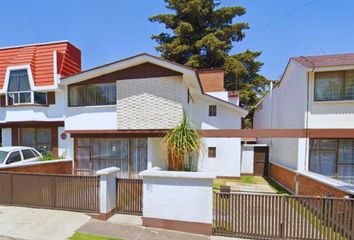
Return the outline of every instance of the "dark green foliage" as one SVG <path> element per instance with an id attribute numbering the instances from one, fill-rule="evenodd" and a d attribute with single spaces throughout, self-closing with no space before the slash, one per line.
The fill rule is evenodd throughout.
<path id="1" fill-rule="evenodd" d="M 250 127 L 251 125 L 254 105 L 259 99 L 265 91 L 265 87 L 269 82 L 266 78 L 259 74 L 260 69 L 264 63 L 254 60 L 262 53 L 248 50 L 242 53 L 231 55 L 229 53 L 232 48 L 234 43 L 242 40 L 245 36 L 244 30 L 249 28 L 248 23 L 242 22 L 234 22 L 234 19 L 246 14 L 246 9 L 240 6 L 224 7 L 220 7 L 220 2 L 216 0 L 165 0 L 167 8 L 174 12 L 170 14 L 160 14 L 149 18 L 150 21 L 164 24 L 168 32 L 164 32 L 151 37 L 159 44 L 156 48 L 161 54 L 163 58 L 177 62 L 195 68 L 214 68 L 225 67 L 225 88 L 228 90 L 237 90 L 241 91 L 240 101 L 242 106 L 248 109 L 251 113 L 248 118 L 244 122 L 245 127 Z"/>

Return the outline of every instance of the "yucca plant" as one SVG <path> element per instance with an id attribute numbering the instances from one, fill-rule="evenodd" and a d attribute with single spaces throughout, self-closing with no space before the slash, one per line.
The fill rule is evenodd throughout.
<path id="1" fill-rule="evenodd" d="M 169 131 L 164 137 L 163 142 L 168 154 L 168 158 L 169 170 L 182 171 L 184 166 L 184 160 L 187 155 L 188 158 L 188 169 L 192 171 L 193 165 L 193 156 L 198 156 L 199 152 L 203 146 L 201 138 L 197 131 L 193 128 L 188 119 L 186 113 L 183 113 L 183 117 L 180 123 L 174 128 Z"/>

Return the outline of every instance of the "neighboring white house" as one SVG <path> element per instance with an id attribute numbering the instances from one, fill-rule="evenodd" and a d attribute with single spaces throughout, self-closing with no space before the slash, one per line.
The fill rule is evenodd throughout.
<path id="1" fill-rule="evenodd" d="M 302 136 L 298 137 L 287 136 L 280 138 L 273 138 L 257 139 L 262 143 L 270 145 L 270 159 L 273 164 L 320 182 L 333 188 L 342 190 L 353 195 L 354 183 L 354 136 L 353 132 L 354 126 L 354 54 L 344 54 L 342 55 L 333 55 L 302 57 L 291 58 L 280 81 L 274 88 L 256 107 L 254 118 L 254 129 L 284 129 L 298 129 L 300 134 L 304 130 Z M 285 181 L 295 181 L 294 190 L 298 192 L 300 188 L 305 188 L 297 183 L 298 179 L 290 176 L 279 181 L 290 189 L 291 183 Z M 321 190 L 318 186 L 313 189 L 320 194 Z M 310 189 L 311 185 L 306 185 Z M 308 180 L 307 184 L 312 183 Z"/>
<path id="2" fill-rule="evenodd" d="M 167 168 L 167 154 L 160 149 L 163 133 L 177 125 L 185 111 L 197 130 L 203 130 L 204 147 L 197 160 L 197 171 L 213 172 L 218 176 L 240 177 L 241 139 L 238 137 L 224 137 L 222 133 L 215 137 L 215 131 L 241 128 L 241 118 L 246 116 L 248 111 L 238 106 L 238 95 L 224 91 L 224 73 L 222 69 L 196 70 L 146 54 L 142 54 L 81 72 L 81 52 L 67 41 L 52 43 L 38 44 L 0 49 L 0 88 L 2 104 L 0 111 L 0 126 L 2 130 L 2 142 L 3 146 L 14 145 L 31 145 L 42 151 L 51 151 L 56 155 L 74 158 L 76 172 L 86 174 L 112 165 L 120 168 L 123 177 L 136 177 L 140 171 L 154 167 Z M 214 131 L 212 137 L 207 135 L 209 130 Z"/>

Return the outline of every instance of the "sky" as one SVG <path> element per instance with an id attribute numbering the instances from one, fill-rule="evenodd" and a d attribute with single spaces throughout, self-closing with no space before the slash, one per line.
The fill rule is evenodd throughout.
<path id="1" fill-rule="evenodd" d="M 68 40 L 82 50 L 83 70 L 144 52 L 159 55 L 155 50 L 156 43 L 150 39 L 151 35 L 165 30 L 163 25 L 149 22 L 147 17 L 162 13 L 168 13 L 163 0 L 34 0 L 30 1 L 22 0 L 1 0 L 0 30 L 0 47 L 4 47 L 25 44 L 63 40 Z M 290 57 L 354 52 L 354 1 L 349 0 L 221 0 L 222 6 L 242 6 L 246 8 L 247 12 L 244 16 L 236 18 L 235 22 L 248 22 L 250 26 L 243 41 L 235 43 L 231 53 L 237 53 L 249 49 L 255 51 L 262 51 L 262 55 L 258 59 L 264 63 L 261 73 L 269 79 L 279 79 Z"/>

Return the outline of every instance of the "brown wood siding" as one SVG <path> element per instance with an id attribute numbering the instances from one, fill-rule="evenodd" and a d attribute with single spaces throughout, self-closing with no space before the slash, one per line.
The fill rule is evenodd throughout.
<path id="1" fill-rule="evenodd" d="M 54 105 L 55 103 L 55 92 L 48 92 L 47 95 L 47 104 L 50 105 Z"/>
<path id="2" fill-rule="evenodd" d="M 354 129 L 285 129 L 226 129 L 222 130 L 216 129 L 214 130 L 198 130 L 199 134 L 204 137 L 219 137 L 252 138 L 354 138 Z M 139 129 L 125 130 L 115 130 L 69 130 L 65 132 L 75 135 L 75 137 L 86 137 L 92 135 L 99 137 L 103 137 L 108 134 L 113 135 L 120 137 L 126 136 L 128 137 L 132 135 L 137 136 L 140 134 L 141 136 L 160 137 L 167 133 L 168 129 L 145 129 L 137 130 Z"/>
<path id="3" fill-rule="evenodd" d="M 0 106 L 2 107 L 6 106 L 6 96 L 5 95 L 1 95 L 0 98 Z"/>
<path id="4" fill-rule="evenodd" d="M 18 146 L 19 144 L 19 129 L 18 127 L 14 127 L 11 129 L 12 139 L 12 145 L 14 146 Z"/>
<path id="5" fill-rule="evenodd" d="M 51 127 L 51 138 L 52 152 L 53 156 L 58 157 L 59 152 L 58 151 L 58 128 L 56 127 Z"/>
<path id="6" fill-rule="evenodd" d="M 73 130 L 71 131 L 67 131 L 65 132 L 70 134 L 72 138 L 87 138 L 91 137 L 96 138 L 110 138 L 114 137 L 123 138 L 130 138 L 135 137 L 133 138 L 142 137 L 162 137 L 166 134 L 167 130 L 114 130 Z"/>
<path id="7" fill-rule="evenodd" d="M 0 123 L 0 127 L 3 128 L 15 128 L 19 127 L 24 128 L 28 127 L 28 128 L 32 127 L 36 128 L 43 127 L 63 127 L 64 125 L 64 121 L 21 121 L 17 122 L 12 122 Z"/>
<path id="8" fill-rule="evenodd" d="M 121 70 L 110 73 L 96 77 L 80 82 L 71 85 L 93 84 L 104 83 L 110 83 L 114 82 L 118 80 L 135 79 L 148 78 L 159 77 L 176 76 L 180 76 L 183 74 L 172 70 L 150 63 L 144 63 L 138 65 Z"/>

